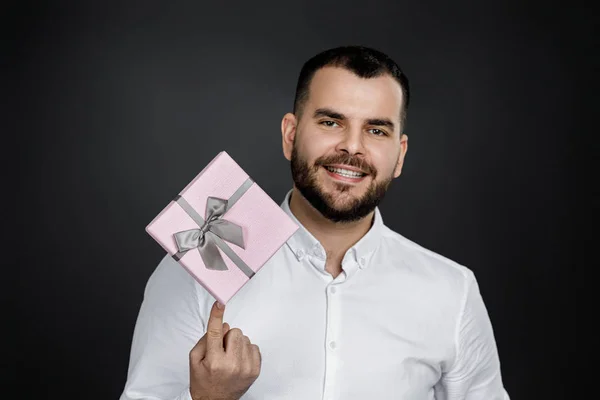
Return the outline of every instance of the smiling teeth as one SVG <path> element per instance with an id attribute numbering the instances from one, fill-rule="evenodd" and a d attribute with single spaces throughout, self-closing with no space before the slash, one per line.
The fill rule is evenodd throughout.
<path id="1" fill-rule="evenodd" d="M 349 177 L 353 178 L 362 177 L 364 174 L 357 172 L 352 171 L 338 168 L 326 167 L 329 171 L 336 173 L 342 176 Z"/>

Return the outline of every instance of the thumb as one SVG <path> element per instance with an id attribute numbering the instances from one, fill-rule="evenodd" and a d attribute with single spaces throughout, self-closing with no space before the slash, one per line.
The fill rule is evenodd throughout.
<path id="1" fill-rule="evenodd" d="M 205 337 L 206 339 L 206 351 L 209 353 L 219 353 L 224 351 L 223 342 L 223 324 L 224 306 L 219 307 L 220 303 L 216 300 L 212 307 L 208 321 Z"/>
<path id="2" fill-rule="evenodd" d="M 190 354 L 190 360 L 194 362 L 198 362 L 205 358 L 206 355 L 207 345 L 206 335 L 203 335 L 194 346 L 191 351 Z"/>
<path id="3" fill-rule="evenodd" d="M 196 344 L 193 349 L 193 351 L 198 359 L 202 359 L 206 356 L 207 344 L 207 336 L 206 334 L 202 336 L 202 337 Z M 230 329 L 230 325 L 227 323 L 223 323 L 222 330 L 222 335 L 225 336 L 225 335 Z"/>

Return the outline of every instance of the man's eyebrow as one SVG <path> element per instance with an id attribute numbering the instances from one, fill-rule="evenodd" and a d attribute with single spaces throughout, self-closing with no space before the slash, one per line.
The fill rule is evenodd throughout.
<path id="1" fill-rule="evenodd" d="M 376 118 L 372 119 L 368 119 L 367 122 L 368 125 L 377 126 L 382 126 L 390 128 L 388 129 L 394 130 L 395 125 L 392 121 L 386 118 Z"/>
<path id="2" fill-rule="evenodd" d="M 314 111 L 313 118 L 326 117 L 328 117 L 334 119 L 343 120 L 347 118 L 342 114 L 331 109 L 327 108 L 320 108 Z"/>
<path id="3" fill-rule="evenodd" d="M 313 113 L 313 118 L 326 117 L 339 120 L 345 120 L 346 116 L 329 108 L 319 108 Z M 390 119 L 386 118 L 371 118 L 366 120 L 367 125 L 375 126 L 379 126 L 386 127 L 393 131 L 395 127 L 395 125 Z"/>
<path id="4" fill-rule="evenodd" d="M 330 108 L 317 108 L 313 114 L 313 118 L 326 117 L 334 119 L 346 119 L 345 115 L 333 110 Z"/>

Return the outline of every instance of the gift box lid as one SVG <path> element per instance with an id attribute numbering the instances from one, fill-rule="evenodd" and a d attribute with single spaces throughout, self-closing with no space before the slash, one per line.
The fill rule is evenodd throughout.
<path id="1" fill-rule="evenodd" d="M 299 227 L 233 159 L 227 152 L 222 151 L 211 161 L 185 187 L 146 227 L 147 233 L 184 267 L 215 298 L 225 305 L 285 243 Z M 205 219 L 213 215 L 210 223 Z"/>

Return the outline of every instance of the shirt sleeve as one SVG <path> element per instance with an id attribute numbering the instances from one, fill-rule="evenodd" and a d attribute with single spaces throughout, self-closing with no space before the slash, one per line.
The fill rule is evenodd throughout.
<path id="1" fill-rule="evenodd" d="M 492 326 L 487 310 L 484 303 L 474 274 L 469 270 L 466 286 L 466 292 L 457 326 L 456 345 L 456 357 L 449 370 L 443 373 L 440 383 L 436 389 L 436 399 L 445 400 L 510 400 L 509 396 L 503 385 L 501 374 L 499 357 Z"/>
<path id="2" fill-rule="evenodd" d="M 189 352 L 205 332 L 205 322 L 201 316 L 196 282 L 178 263 L 169 256 L 165 256 L 150 277 L 144 291 L 144 295 L 135 326 L 132 341 L 127 377 L 124 389 L 119 400 L 191 400 L 189 389 Z"/>

